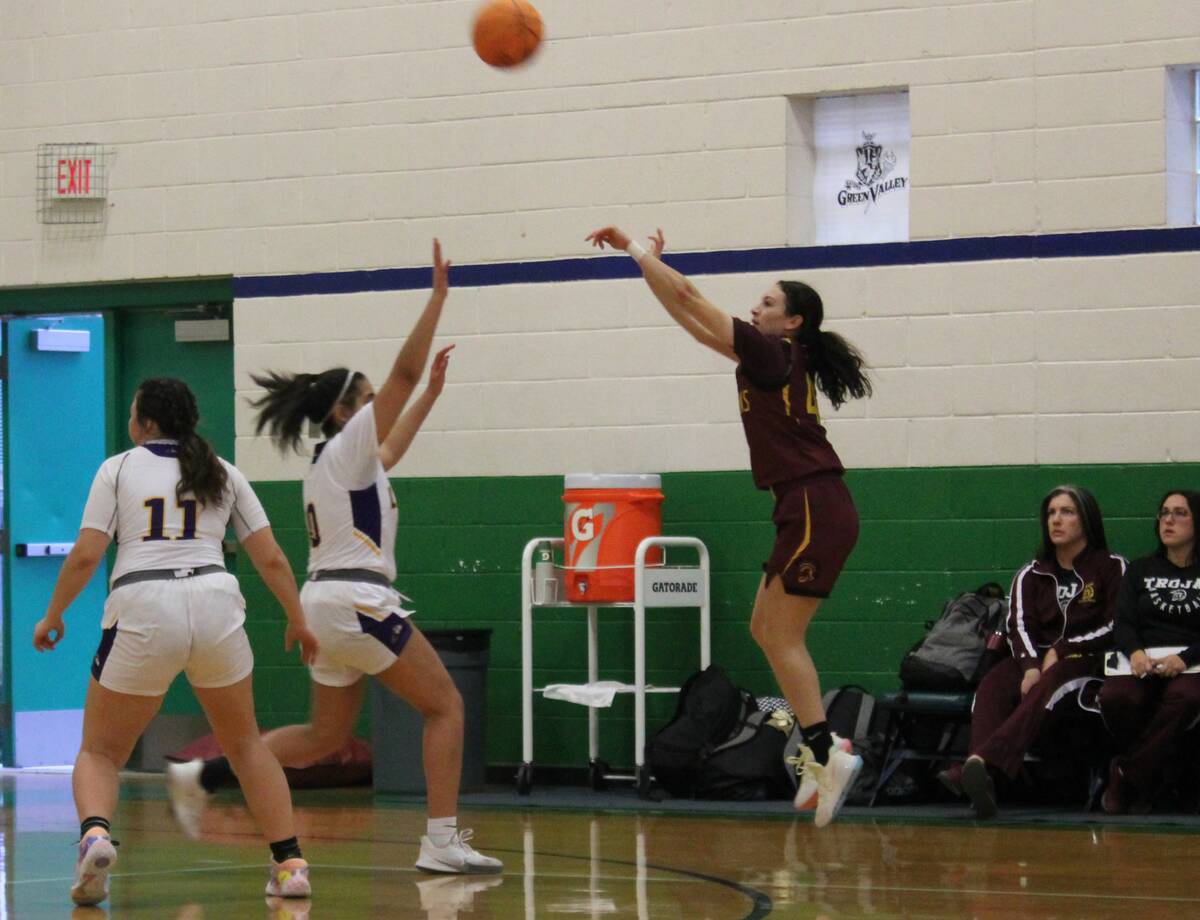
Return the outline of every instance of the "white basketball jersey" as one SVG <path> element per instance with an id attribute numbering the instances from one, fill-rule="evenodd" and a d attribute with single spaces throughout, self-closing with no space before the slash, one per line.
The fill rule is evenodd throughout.
<path id="1" fill-rule="evenodd" d="M 396 577 L 395 552 L 398 512 L 394 494 L 379 457 L 379 444 L 373 407 L 368 403 L 357 411 L 341 431 L 328 441 L 318 445 L 304 483 L 303 493 L 310 544 L 308 571 L 339 569 L 364 569 L 383 574 L 391 581 Z"/>
<path id="2" fill-rule="evenodd" d="M 229 480 L 221 503 L 209 507 L 192 498 L 176 499 L 176 486 L 179 481 L 178 442 L 171 440 L 154 440 L 107 459 L 95 476 L 80 526 L 101 531 L 116 539 L 118 547 L 112 580 L 133 571 L 186 568 L 212 564 L 223 565 L 222 540 L 231 521 L 239 541 L 270 524 L 264 510 L 243 474 L 222 458 Z"/>

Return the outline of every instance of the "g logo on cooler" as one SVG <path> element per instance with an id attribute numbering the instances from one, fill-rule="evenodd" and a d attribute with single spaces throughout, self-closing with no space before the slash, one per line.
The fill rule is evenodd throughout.
<path id="1" fill-rule="evenodd" d="M 571 533 L 576 541 L 590 541 L 594 536 L 594 509 L 590 507 L 580 507 L 572 516 L 570 520 Z"/>

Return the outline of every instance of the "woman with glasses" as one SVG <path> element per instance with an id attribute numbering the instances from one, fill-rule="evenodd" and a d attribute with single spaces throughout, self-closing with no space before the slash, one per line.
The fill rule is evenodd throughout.
<path id="1" fill-rule="evenodd" d="M 1200 492 L 1173 489 L 1160 500 L 1156 525 L 1157 551 L 1130 564 L 1118 598 L 1115 631 L 1115 646 L 1128 660 L 1130 674 L 1107 677 L 1099 698 L 1102 714 L 1122 753 L 1111 762 L 1108 786 L 1101 802 L 1107 813 L 1148 812 L 1168 765 L 1187 729 L 1200 717 L 1200 673 L 1192 673 L 1200 668 L 1200 564 L 1196 551 L 1195 519 L 1200 510 Z"/>
<path id="2" fill-rule="evenodd" d="M 1064 484 L 1051 490 L 1040 503 L 1041 543 L 1035 559 L 1022 568 L 1013 580 L 1007 629 L 1011 656 L 1000 661 L 984 677 L 973 700 L 969 759 L 938 774 L 938 778 L 951 792 L 968 797 L 978 818 L 991 818 L 997 811 L 995 781 L 1003 776 L 1014 779 L 1034 742 L 1062 712 L 1055 704 L 1101 673 L 1103 653 L 1112 648 L 1112 621 L 1126 560 L 1109 551 L 1099 505 L 1088 490 Z"/>

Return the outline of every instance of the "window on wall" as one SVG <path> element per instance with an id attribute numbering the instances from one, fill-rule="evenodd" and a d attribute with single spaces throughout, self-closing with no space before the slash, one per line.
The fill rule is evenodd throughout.
<path id="1" fill-rule="evenodd" d="M 1193 170 L 1192 180 L 1195 191 L 1192 219 L 1192 223 L 1200 223 L 1200 70 L 1195 70 L 1191 72 L 1193 90 L 1191 111 L 1192 117 L 1192 129 L 1190 133 L 1192 142 L 1191 158 Z"/>
<path id="2" fill-rule="evenodd" d="M 1166 149 L 1166 223 L 1170 226 L 1188 226 L 1200 223 L 1200 110 L 1200 71 L 1195 67 L 1167 68 L 1165 111 Z"/>
<path id="3" fill-rule="evenodd" d="M 909 97 L 907 91 L 791 99 L 787 141 L 789 240 L 793 245 L 824 245 L 902 241 L 909 238 Z"/>

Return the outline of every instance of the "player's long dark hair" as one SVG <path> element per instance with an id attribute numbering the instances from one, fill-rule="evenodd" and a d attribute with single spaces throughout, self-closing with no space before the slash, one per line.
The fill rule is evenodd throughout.
<path id="1" fill-rule="evenodd" d="M 196 429 L 199 419 L 198 407 L 193 393 L 183 381 L 172 378 L 152 378 L 141 382 L 135 395 L 137 419 L 142 422 L 153 421 L 163 436 L 179 441 L 178 458 L 180 466 L 180 478 L 176 488 L 176 499 L 181 500 L 189 493 L 205 506 L 218 504 L 224 496 L 227 486 L 228 473 L 208 441 L 197 434 Z"/>
<path id="2" fill-rule="evenodd" d="M 1179 495 L 1183 497 L 1189 509 L 1194 529 L 1200 513 L 1200 493 L 1194 490 L 1182 489 L 1171 489 L 1164 493 L 1156 508 L 1155 535 L 1157 546 L 1156 554 L 1162 558 L 1167 559 L 1167 549 L 1161 538 L 1157 515 L 1171 495 Z M 1188 564 L 1195 564 L 1198 560 L 1197 545 L 1194 541 Z"/>
<path id="3" fill-rule="evenodd" d="M 338 403 L 353 408 L 364 374 L 341 367 L 329 369 L 319 374 L 286 374 L 270 371 L 263 375 L 251 375 L 253 381 L 267 392 L 257 400 L 252 400 L 250 405 L 259 410 L 256 431 L 261 434 L 265 428 L 280 449 L 300 451 L 303 425 L 307 421 L 319 424 L 325 437 L 333 437 L 342 427 L 333 417 L 333 410 Z"/>
<path id="4" fill-rule="evenodd" d="M 1081 527 L 1086 543 L 1086 548 L 1105 552 L 1109 551 L 1101 510 L 1097 501 L 1090 491 L 1072 484 L 1064 484 L 1055 487 L 1048 492 L 1041 502 L 1040 511 L 1041 542 L 1036 558 L 1043 563 L 1054 563 L 1056 559 L 1055 548 L 1050 538 L 1048 522 L 1048 514 L 1050 503 L 1056 496 L 1066 495 L 1073 503 L 1080 520 Z"/>
<path id="5" fill-rule="evenodd" d="M 806 347 L 810 364 L 818 386 L 836 409 L 850 398 L 862 398 L 873 394 L 872 385 L 865 371 L 865 360 L 859 351 L 839 334 L 820 329 L 823 318 L 823 303 L 818 293 L 807 284 L 797 281 L 779 281 L 778 285 L 785 295 L 787 316 L 802 316 L 803 322 L 797 334 L 798 341 Z"/>

